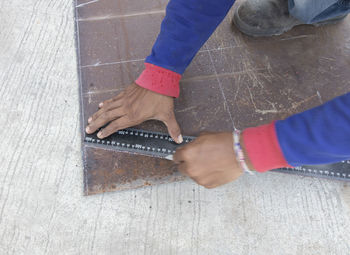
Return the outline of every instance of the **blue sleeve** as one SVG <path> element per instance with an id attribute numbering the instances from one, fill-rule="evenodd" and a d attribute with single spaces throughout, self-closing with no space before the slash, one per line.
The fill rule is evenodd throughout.
<path id="1" fill-rule="evenodd" d="M 166 9 L 166 15 L 162 23 L 160 33 L 153 47 L 151 55 L 146 58 L 146 63 L 150 63 L 167 69 L 177 73 L 182 74 L 190 63 L 198 51 L 207 40 L 224 18 L 234 2 L 234 0 L 171 0 Z"/>
<path id="2" fill-rule="evenodd" d="M 350 159 L 350 92 L 328 102 L 320 106 L 292 116 L 284 120 L 276 122 L 276 130 L 279 143 L 285 158 L 289 164 L 293 166 L 325 164 L 337 162 L 344 160 Z"/>

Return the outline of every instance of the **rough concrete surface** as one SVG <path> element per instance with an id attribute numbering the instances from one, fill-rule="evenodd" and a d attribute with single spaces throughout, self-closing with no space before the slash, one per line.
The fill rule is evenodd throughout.
<path id="1" fill-rule="evenodd" d="M 0 2 L 0 124 L 1 128 L 0 161 L 0 254 L 308 254 L 349 254 L 350 248 L 350 188 L 343 183 L 271 173 L 244 176 L 234 183 L 212 190 L 206 190 L 189 180 L 182 182 L 122 192 L 109 193 L 87 197 L 83 196 L 79 124 L 79 110 L 74 33 L 73 6 L 70 0 L 14 0 Z"/>

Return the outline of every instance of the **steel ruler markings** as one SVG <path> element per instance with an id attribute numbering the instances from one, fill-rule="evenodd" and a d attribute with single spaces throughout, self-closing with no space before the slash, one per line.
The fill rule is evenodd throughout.
<path id="1" fill-rule="evenodd" d="M 345 181 L 350 181 L 350 160 L 346 160 L 348 161 L 343 161 L 339 163 L 330 164 L 326 165 L 322 165 L 304 166 L 292 168 L 286 168 L 271 170 L 277 172 L 294 174 L 306 176 L 316 177 L 320 177 Z"/>
<path id="2" fill-rule="evenodd" d="M 167 134 L 157 132 L 134 129 L 127 129 L 121 130 L 110 136 L 104 139 L 100 139 L 94 134 L 90 135 L 86 134 L 84 139 L 85 143 L 100 147 L 107 149 L 111 149 L 119 151 L 126 151 L 132 153 L 162 158 L 165 158 L 166 156 L 174 154 L 176 150 L 179 146 L 183 145 L 192 141 L 196 137 L 186 136 L 183 137 L 184 141 L 181 145 L 175 143 L 171 137 Z"/>
<path id="3" fill-rule="evenodd" d="M 184 136 L 184 143 L 180 145 L 175 143 L 171 137 L 167 134 L 130 128 L 128 129 L 121 130 L 110 136 L 104 139 L 99 139 L 96 135 L 96 133 L 91 135 L 85 134 L 84 140 L 86 144 L 90 144 L 94 146 L 117 151 L 126 152 L 154 157 L 163 158 L 174 153 L 178 147 L 190 142 L 195 139 L 195 137 L 189 136 Z M 277 172 L 301 175 L 305 176 L 320 177 L 345 181 L 350 181 L 350 160 L 338 163 L 326 165 L 309 166 L 305 166 L 293 168 L 286 168 L 271 170 Z"/>

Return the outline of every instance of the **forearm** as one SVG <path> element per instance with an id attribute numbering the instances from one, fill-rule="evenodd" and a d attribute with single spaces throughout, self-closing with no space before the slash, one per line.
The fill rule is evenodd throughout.
<path id="1" fill-rule="evenodd" d="M 334 99 L 320 106 L 292 116 L 286 119 L 270 123 L 270 124 L 244 130 L 243 135 L 243 142 L 246 148 L 246 152 L 256 170 L 261 172 L 276 168 L 305 165 L 327 164 L 342 161 L 350 158 L 350 93 Z"/>
<path id="2" fill-rule="evenodd" d="M 178 97 L 179 93 L 179 81 L 183 73 L 201 47 L 207 40 L 224 18 L 234 2 L 234 0 L 171 0 L 168 5 L 166 11 L 166 15 L 161 26 L 161 30 L 153 47 L 152 52 L 146 59 L 145 64 L 146 67 L 144 71 L 136 81 L 138 85 L 164 95 Z"/>

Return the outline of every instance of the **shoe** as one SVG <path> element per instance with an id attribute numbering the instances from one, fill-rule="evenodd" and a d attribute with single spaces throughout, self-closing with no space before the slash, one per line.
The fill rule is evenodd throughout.
<path id="1" fill-rule="evenodd" d="M 288 0 L 247 0 L 242 3 L 236 8 L 234 13 L 233 22 L 240 31 L 248 35 L 257 37 L 262 36 L 267 36 L 280 35 L 298 25 L 304 24 L 303 22 L 291 16 L 288 10 Z M 316 23 L 311 25 L 316 26 L 335 23 L 346 17 L 348 15 L 344 15 L 325 21 Z"/>

